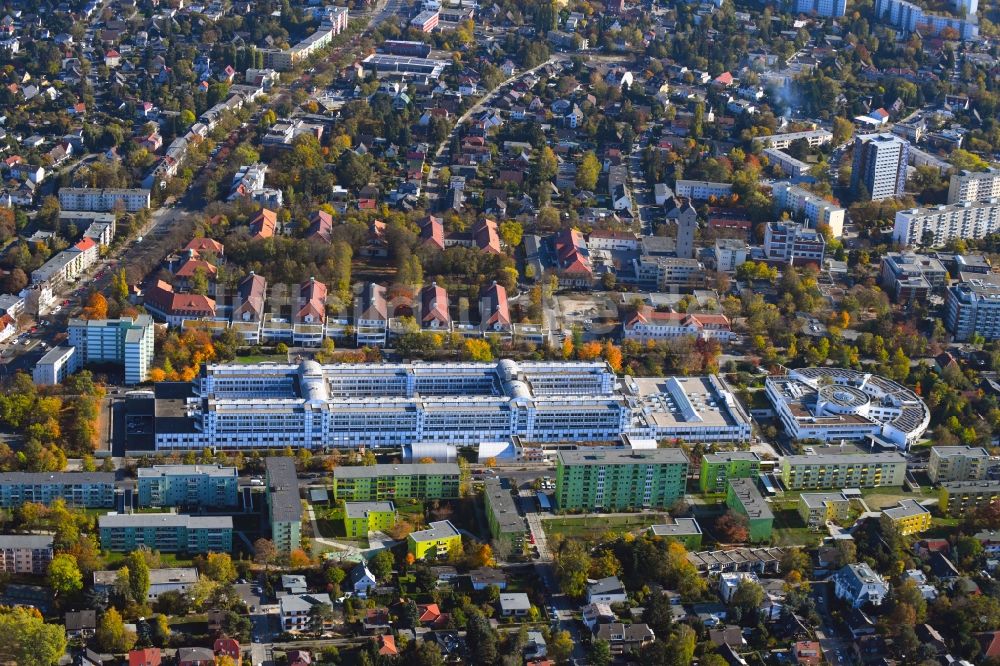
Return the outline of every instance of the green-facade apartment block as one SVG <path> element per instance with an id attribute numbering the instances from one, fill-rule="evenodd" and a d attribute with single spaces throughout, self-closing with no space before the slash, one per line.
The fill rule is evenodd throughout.
<path id="1" fill-rule="evenodd" d="M 511 554 L 523 554 L 525 547 L 528 530 L 526 519 L 518 513 L 514 499 L 509 488 L 498 479 L 494 478 L 487 478 L 484 483 L 484 506 L 492 537 L 495 542 L 502 542 Z"/>
<path id="2" fill-rule="evenodd" d="M 757 488 L 755 480 L 751 479 L 729 479 L 726 500 L 727 506 L 735 512 L 747 516 L 749 523 L 749 537 L 751 542 L 762 542 L 770 539 L 773 527 L 774 516 L 769 506 Z"/>
<path id="3" fill-rule="evenodd" d="M 344 523 L 346 537 L 366 537 L 369 532 L 378 531 L 385 532 L 396 525 L 397 516 L 394 504 L 390 501 L 383 501 L 379 502 L 346 502 L 344 508 Z"/>
<path id="4" fill-rule="evenodd" d="M 459 497 L 459 466 L 453 463 L 382 464 L 369 466 L 338 467 L 334 471 L 334 499 L 352 502 L 363 502 L 411 499 L 424 500 L 438 500 L 455 499 Z"/>
<path id="5" fill-rule="evenodd" d="M 700 472 L 699 485 L 702 493 L 725 493 L 727 489 L 727 480 L 733 478 L 756 478 L 760 472 L 760 458 L 756 453 L 749 451 L 727 451 L 705 454 L 702 458 Z"/>
<path id="6" fill-rule="evenodd" d="M 685 495 L 689 461 L 680 449 L 656 449 L 642 450 L 620 449 L 582 449 L 571 451 L 559 451 L 557 459 L 555 506 L 562 511 L 582 510 L 587 511 L 599 510 L 614 511 L 648 508 L 668 508 Z"/>
<path id="7" fill-rule="evenodd" d="M 678 541 L 683 544 L 686 550 L 693 552 L 701 549 L 703 533 L 696 519 L 688 517 L 678 517 L 671 523 L 659 524 L 650 526 L 647 533 L 650 536 Z"/>
<path id="8" fill-rule="evenodd" d="M 270 457 L 265 459 L 267 501 L 273 541 L 278 550 L 284 554 L 301 547 L 301 520 L 303 511 L 298 488 L 298 480 L 293 458 L 286 457 Z"/>
<path id="9" fill-rule="evenodd" d="M 462 546 L 461 535 L 450 521 L 446 520 L 430 523 L 427 529 L 410 533 L 407 538 L 408 552 L 418 560 L 430 559 L 434 560 L 445 559 L 453 552 L 461 552 Z"/>

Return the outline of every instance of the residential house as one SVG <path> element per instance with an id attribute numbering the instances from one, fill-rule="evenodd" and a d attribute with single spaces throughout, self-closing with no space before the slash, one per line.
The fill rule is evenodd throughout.
<path id="1" fill-rule="evenodd" d="M 255 240 L 261 240 L 274 237 L 277 227 L 277 213 L 266 208 L 262 208 L 250 221 L 249 226 L 251 238 Z"/>
<path id="2" fill-rule="evenodd" d="M 423 288 L 421 295 L 421 324 L 422 328 L 432 330 L 451 330 L 452 321 L 449 312 L 449 301 L 447 291 L 435 282 Z"/>
<path id="3" fill-rule="evenodd" d="M 628 600 L 628 596 L 623 584 L 617 577 L 612 576 L 603 579 L 588 581 L 586 593 L 588 603 L 624 603 Z"/>
<path id="4" fill-rule="evenodd" d="M 216 662 L 215 655 L 211 649 L 200 647 L 184 647 L 178 649 L 176 654 L 177 662 L 177 666 L 214 666 Z"/>
<path id="5" fill-rule="evenodd" d="M 531 607 L 530 601 L 525 593 L 500 593 L 498 605 L 502 617 L 523 617 L 528 615 Z"/>
<path id="6" fill-rule="evenodd" d="M 654 642 L 655 635 L 652 629 L 646 624 L 634 624 L 610 623 L 598 625 L 595 639 L 607 641 L 610 645 L 612 655 L 621 655 L 628 652 L 637 654 L 643 647 Z"/>
<path id="7" fill-rule="evenodd" d="M 66 634 L 68 638 L 79 638 L 86 639 L 92 637 L 96 631 L 97 625 L 97 615 L 95 610 L 91 609 L 90 610 L 74 611 L 67 612 L 64 619 Z"/>
<path id="8" fill-rule="evenodd" d="M 484 333 L 494 333 L 509 334 L 513 329 L 513 324 L 509 309 L 506 288 L 494 281 L 491 286 L 483 290 L 480 299 L 480 308 L 481 328 Z"/>
<path id="9" fill-rule="evenodd" d="M 851 604 L 855 609 L 867 604 L 880 606 L 889 593 L 889 585 L 865 563 L 848 564 L 833 575 L 834 591 L 837 597 Z"/>

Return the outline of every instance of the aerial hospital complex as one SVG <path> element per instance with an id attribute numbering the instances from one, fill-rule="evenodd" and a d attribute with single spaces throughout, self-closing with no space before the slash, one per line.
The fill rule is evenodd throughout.
<path id="1" fill-rule="evenodd" d="M 157 449 L 190 449 L 211 446 L 223 449 L 352 447 L 356 446 L 395 447 L 428 441 L 471 445 L 517 437 L 530 442 L 599 442 L 628 437 L 713 442 L 737 442 L 750 438 L 751 420 L 723 380 L 716 376 L 653 378 L 618 377 L 605 362 L 519 362 L 503 360 L 495 363 L 412 363 L 321 365 L 313 360 L 292 364 L 206 365 L 188 394 L 155 400 L 155 440 Z"/>

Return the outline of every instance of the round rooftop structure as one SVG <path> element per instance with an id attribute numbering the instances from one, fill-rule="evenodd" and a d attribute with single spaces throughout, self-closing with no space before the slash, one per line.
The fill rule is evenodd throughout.
<path id="1" fill-rule="evenodd" d="M 817 405 L 816 410 L 818 414 L 832 414 L 845 415 L 849 414 L 867 416 L 870 402 L 870 397 L 863 391 L 848 385 L 831 384 L 820 386 L 818 390 Z"/>
<path id="2" fill-rule="evenodd" d="M 508 382 L 516 378 L 520 371 L 518 363 L 511 359 L 502 359 L 497 364 L 497 373 L 503 382 Z"/>
<path id="3" fill-rule="evenodd" d="M 817 413 L 829 415 L 856 415 L 880 424 L 881 436 L 901 446 L 908 446 L 918 441 L 926 431 L 930 422 L 930 411 L 922 399 L 908 387 L 888 378 L 856 370 L 831 367 L 812 367 L 790 370 L 787 376 L 812 388 L 817 392 Z"/>

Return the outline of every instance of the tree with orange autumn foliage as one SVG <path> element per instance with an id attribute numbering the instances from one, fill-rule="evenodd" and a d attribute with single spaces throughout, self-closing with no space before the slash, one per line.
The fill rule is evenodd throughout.
<path id="1" fill-rule="evenodd" d="M 614 372 L 620 373 L 622 369 L 622 365 L 623 357 L 621 349 L 615 346 L 610 340 L 606 340 L 602 351 L 602 355 L 605 361 L 607 361 Z"/>
<path id="2" fill-rule="evenodd" d="M 577 358 L 582 361 L 591 361 L 601 357 L 602 348 L 601 343 L 594 341 L 590 342 L 587 342 L 580 346 L 577 352 Z"/>
<path id="3" fill-rule="evenodd" d="M 218 355 L 210 334 L 206 331 L 194 329 L 187 329 L 180 333 L 174 332 L 169 333 L 160 346 L 161 350 L 161 357 L 158 363 L 150 372 L 150 381 L 190 381 L 197 377 L 201 364 L 216 360 Z"/>
<path id="4" fill-rule="evenodd" d="M 90 320 L 97 319 L 103 319 L 107 318 L 108 312 L 108 303 L 105 297 L 101 294 L 97 292 L 93 292 L 89 297 L 83 312 L 83 317 Z"/>
<path id="5" fill-rule="evenodd" d="M 312 561 L 308 554 L 301 548 L 292 550 L 289 556 L 289 563 L 292 568 L 299 568 L 308 567 L 312 565 Z"/>
<path id="6" fill-rule="evenodd" d="M 570 337 L 566 337 L 563 341 L 562 346 L 562 355 L 564 360 L 568 360 L 573 357 L 574 347 L 573 342 Z"/>

